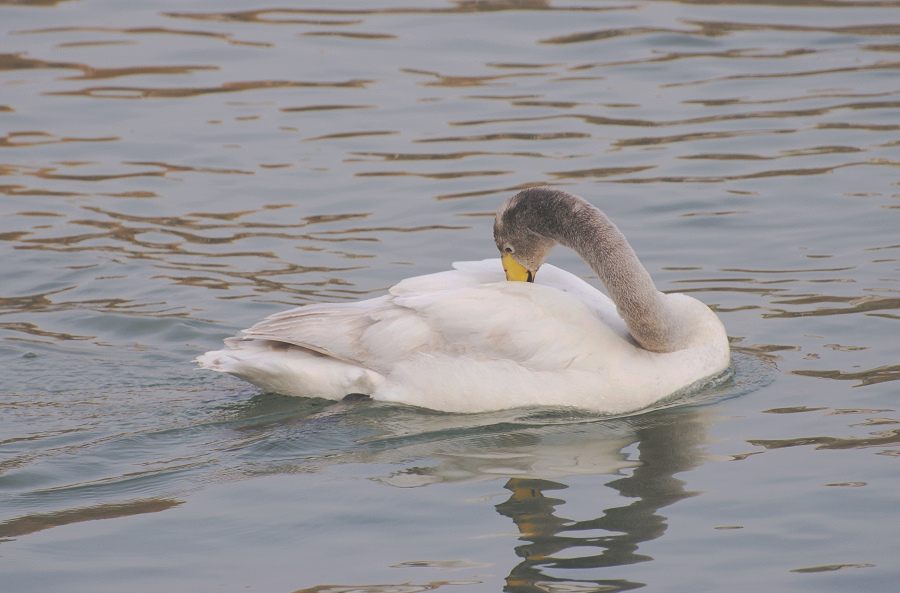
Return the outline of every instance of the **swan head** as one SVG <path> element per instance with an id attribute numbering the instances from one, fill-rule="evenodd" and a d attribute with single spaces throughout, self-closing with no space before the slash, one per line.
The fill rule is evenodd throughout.
<path id="1" fill-rule="evenodd" d="M 546 222 L 555 218 L 552 216 L 556 194 L 565 193 L 545 188 L 533 188 L 520 192 L 507 200 L 500 208 L 495 217 L 493 232 L 495 243 L 500 253 L 507 280 L 513 280 L 533 282 L 535 275 L 557 242 L 547 236 Z"/>

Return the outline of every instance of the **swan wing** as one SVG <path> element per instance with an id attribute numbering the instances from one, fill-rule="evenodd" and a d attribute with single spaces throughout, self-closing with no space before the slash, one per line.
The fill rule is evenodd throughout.
<path id="1" fill-rule="evenodd" d="M 542 369 L 571 365 L 575 361 L 609 354 L 614 348 L 631 347 L 627 340 L 627 329 L 615 315 L 615 308 L 606 296 L 571 274 L 547 265 L 540 283 L 529 285 L 505 281 L 498 261 L 494 259 L 480 262 L 457 262 L 454 270 L 407 279 L 393 287 L 387 296 L 351 303 L 329 303 L 306 305 L 272 315 L 225 342 L 234 350 L 251 340 L 267 341 L 300 347 L 383 374 L 389 374 L 394 365 L 417 354 L 427 354 L 487 360 L 504 359 Z"/>
<path id="2" fill-rule="evenodd" d="M 507 360 L 538 369 L 564 368 L 578 361 L 613 355 L 614 351 L 631 352 L 634 348 L 624 324 L 615 314 L 615 307 L 607 297 L 575 276 L 548 265 L 547 274 L 535 284 L 505 281 L 500 264 L 494 259 L 481 262 L 457 262 L 454 271 L 415 279 L 417 290 L 408 290 L 412 284 L 401 283 L 402 290 L 392 289 L 392 303 L 427 326 L 430 331 L 429 353 L 474 360 Z M 445 283 L 448 278 L 459 279 L 458 283 Z M 384 327 L 370 333 L 381 336 Z M 614 321 L 611 325 L 606 322 L 608 317 Z"/>
<path id="3" fill-rule="evenodd" d="M 474 287 L 486 281 L 496 282 L 503 279 L 502 267 L 495 261 L 486 260 L 482 262 L 461 262 L 458 269 L 405 279 L 390 289 L 389 294 L 378 298 L 348 303 L 326 303 L 306 305 L 271 315 L 248 329 L 242 331 L 240 336 L 227 339 L 226 344 L 233 349 L 243 348 L 250 341 L 265 341 L 304 348 L 338 360 L 383 373 L 389 373 L 394 363 L 416 352 L 453 351 L 440 327 L 436 327 L 422 308 L 414 306 L 416 296 L 432 295 L 434 300 L 452 302 L 454 293 L 462 289 Z"/>

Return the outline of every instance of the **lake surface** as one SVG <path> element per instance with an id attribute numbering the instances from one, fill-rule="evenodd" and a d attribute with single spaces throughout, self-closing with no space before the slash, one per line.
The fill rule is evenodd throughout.
<path id="1" fill-rule="evenodd" d="M 900 460 L 900 2 L 678 2 L 571 0 L 383 0 L 270 4 L 237 1 L 0 0 L 0 581 L 5 592 L 192 591 L 343 592 L 484 591 L 897 591 Z M 492 215 L 501 202 L 521 188 L 546 184 L 564 188 L 598 205 L 621 228 L 662 290 L 690 293 L 717 310 L 733 343 L 734 376 L 728 381 L 666 408 L 616 419 L 555 408 L 460 416 L 368 401 L 327 402 L 262 393 L 238 379 L 196 369 L 191 359 L 267 315 L 303 303 L 371 298 L 405 277 L 447 269 L 452 261 L 493 258 Z M 598 282 L 577 255 L 559 248 L 549 261 Z"/>

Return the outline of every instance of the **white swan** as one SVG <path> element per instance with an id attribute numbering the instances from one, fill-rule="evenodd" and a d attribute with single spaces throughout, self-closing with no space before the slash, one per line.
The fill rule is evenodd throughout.
<path id="1" fill-rule="evenodd" d="M 494 222 L 494 238 L 503 258 L 453 264 L 454 270 L 403 280 L 382 297 L 358 302 L 306 305 L 271 316 L 225 342 L 228 348 L 205 353 L 196 360 L 202 367 L 233 374 L 271 392 L 339 400 L 349 394 L 365 394 L 377 399 L 454 412 L 479 412 L 523 406 L 570 406 L 607 413 L 628 413 L 725 371 L 730 363 L 729 343 L 722 323 L 706 305 L 686 295 L 660 293 L 622 234 L 601 211 L 579 197 L 560 190 L 537 188 L 518 192 L 499 209 Z M 572 248 L 590 264 L 609 292 L 611 299 L 574 275 L 542 262 L 556 243 Z"/>

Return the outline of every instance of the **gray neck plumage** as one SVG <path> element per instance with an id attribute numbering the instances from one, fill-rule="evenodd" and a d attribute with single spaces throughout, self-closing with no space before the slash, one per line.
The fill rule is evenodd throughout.
<path id="1" fill-rule="evenodd" d="M 556 215 L 541 233 L 559 243 L 576 251 L 598 275 L 634 338 L 644 349 L 656 352 L 668 352 L 678 348 L 677 323 L 668 310 L 664 295 L 656 289 L 654 282 L 621 232 L 600 210 L 584 200 L 566 192 L 559 192 L 565 195 L 565 199 L 558 202 Z"/>

